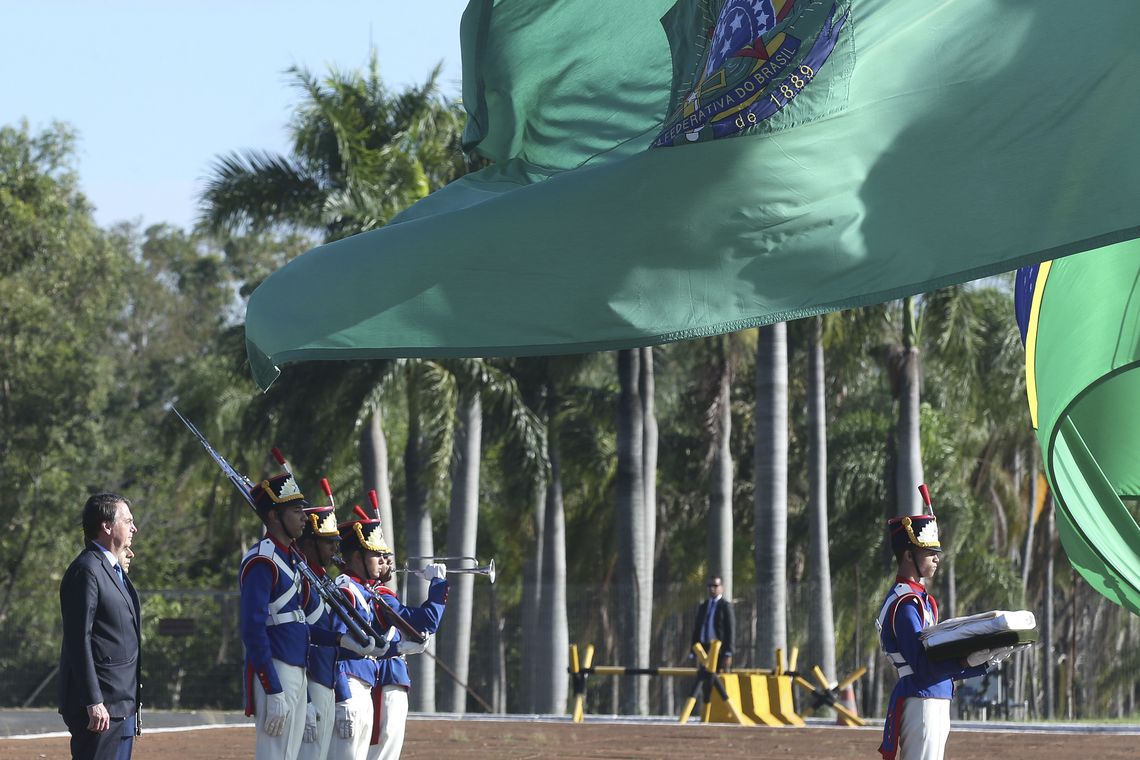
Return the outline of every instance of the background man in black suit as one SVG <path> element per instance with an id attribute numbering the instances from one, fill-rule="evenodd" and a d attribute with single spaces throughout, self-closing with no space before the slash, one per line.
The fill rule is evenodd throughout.
<path id="1" fill-rule="evenodd" d="M 138 597 L 131 582 L 122 571 L 119 560 L 137 532 L 127 499 L 114 494 L 104 493 L 89 497 L 83 509 L 83 527 L 87 544 L 65 572 L 59 589 L 63 628 L 59 676 L 60 693 L 59 710 L 72 735 L 71 748 L 73 758 L 112 760 L 120 749 L 124 718 L 135 713 L 139 690 L 140 614 Z"/>
<path id="2" fill-rule="evenodd" d="M 721 576 L 711 576 L 708 581 L 708 598 L 699 605 L 691 640 L 691 645 L 700 642 L 707 653 L 712 640 L 716 639 L 722 642 L 717 668 L 718 672 L 730 671 L 732 664 L 735 621 L 733 609 L 730 601 L 723 598 L 723 585 Z"/>

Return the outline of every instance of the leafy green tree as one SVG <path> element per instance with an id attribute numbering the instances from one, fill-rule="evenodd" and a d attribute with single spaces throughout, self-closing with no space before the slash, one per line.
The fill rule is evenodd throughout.
<path id="1" fill-rule="evenodd" d="M 95 225 L 73 169 L 75 133 L 60 123 L 36 134 L 25 125 L 0 127 L 0 477 L 6 485 L 0 504 L 0 620 L 6 628 L 36 630 L 55 615 L 55 606 L 40 604 L 38 568 L 57 566 L 57 556 L 70 556 L 82 546 L 77 513 L 90 488 L 122 488 L 126 482 L 106 479 L 104 466 L 117 457 L 114 443 L 104 438 L 101 420 L 117 369 L 108 349 L 114 342 L 128 300 L 119 283 L 131 262 Z M 63 567 L 49 572 L 49 578 L 60 577 Z M 42 641 L 42 636 L 30 636 L 28 642 Z"/>

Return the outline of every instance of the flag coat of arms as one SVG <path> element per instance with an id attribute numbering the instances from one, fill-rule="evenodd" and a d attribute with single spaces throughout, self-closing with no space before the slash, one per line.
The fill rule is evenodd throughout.
<path id="1" fill-rule="evenodd" d="M 1083 4 L 1050 0 L 646 0 L 472 0 L 462 21 L 464 107 L 468 113 L 465 147 L 493 164 L 422 199 L 387 227 L 316 248 L 271 275 L 249 299 L 246 342 L 256 380 L 267 387 L 284 365 L 307 360 L 402 356 L 497 356 L 568 353 L 646 345 L 719 333 L 885 300 L 1128 240 L 1140 233 L 1139 47 L 1140 3 L 1122 0 Z"/>

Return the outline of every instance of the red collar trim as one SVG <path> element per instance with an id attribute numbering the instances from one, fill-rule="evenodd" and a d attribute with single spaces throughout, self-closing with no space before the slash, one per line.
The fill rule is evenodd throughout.
<path id="1" fill-rule="evenodd" d="M 926 594 L 926 587 L 921 583 L 909 579 L 900 575 L 901 576 L 896 576 L 896 583 L 906 583 L 916 594 Z"/>
<path id="2" fill-rule="evenodd" d="M 386 586 L 382 584 L 378 584 L 371 589 L 376 593 L 386 595 L 394 598 L 398 598 L 396 592 Z"/>

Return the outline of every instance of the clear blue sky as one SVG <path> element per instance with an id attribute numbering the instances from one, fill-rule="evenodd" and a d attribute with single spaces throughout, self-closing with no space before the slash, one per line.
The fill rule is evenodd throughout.
<path id="1" fill-rule="evenodd" d="M 25 117 L 34 131 L 48 126 L 54 119 L 67 122 L 79 131 L 78 165 L 83 191 L 96 207 L 96 221 L 102 226 L 125 220 L 190 226 L 196 215 L 196 198 L 215 155 L 251 148 L 288 152 L 285 127 L 298 96 L 282 72 L 294 63 L 324 74 L 332 64 L 344 70 L 366 66 L 370 43 L 376 48 L 382 77 L 393 90 L 424 81 L 434 65 L 442 61 L 444 94 L 458 97 L 461 77 L 459 23 L 466 0 L 331 0 L 327 2 L 282 0 L 50 0 L 41 2 L 0 1 L 0 124 L 13 125 Z"/>

